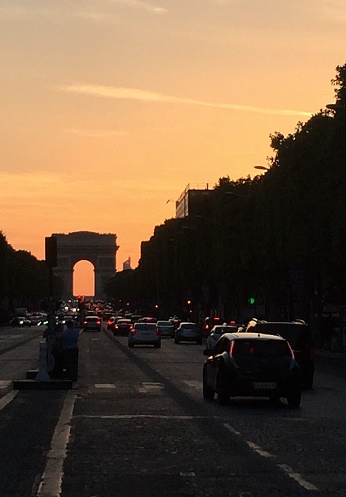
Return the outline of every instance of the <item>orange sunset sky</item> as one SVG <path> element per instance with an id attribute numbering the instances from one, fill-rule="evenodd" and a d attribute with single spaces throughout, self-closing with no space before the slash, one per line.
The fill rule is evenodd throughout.
<path id="1" fill-rule="evenodd" d="M 344 0 L 160 0 L 0 0 L 0 50 L 1 56 L 0 99 L 1 103 L 0 228 L 13 248 L 29 251 L 39 259 L 44 259 L 44 238 L 54 233 L 85 231 L 117 234 L 117 270 L 129 256 L 133 267 L 137 267 L 141 241 L 150 239 L 155 226 L 174 216 L 176 199 L 188 184 L 213 187 L 220 177 L 227 176 L 233 179 L 257 174 L 254 164 L 267 164 L 267 156 L 271 154 L 269 134 L 279 131 L 287 135 L 294 131 L 298 121 L 305 121 L 335 99 L 331 79 L 336 76 L 335 66 L 345 64 L 346 32 L 346 9 Z M 91 294 L 93 274 L 90 267 L 83 261 L 75 271 L 75 293 Z"/>

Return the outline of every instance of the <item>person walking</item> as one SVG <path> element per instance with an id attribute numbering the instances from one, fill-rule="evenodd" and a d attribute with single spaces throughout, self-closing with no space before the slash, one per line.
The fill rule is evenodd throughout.
<path id="1" fill-rule="evenodd" d="M 68 320 L 64 329 L 61 333 L 61 343 L 63 359 L 63 363 L 67 378 L 75 382 L 78 378 L 78 357 L 79 353 L 78 342 L 80 330 L 75 327 L 73 320 Z"/>

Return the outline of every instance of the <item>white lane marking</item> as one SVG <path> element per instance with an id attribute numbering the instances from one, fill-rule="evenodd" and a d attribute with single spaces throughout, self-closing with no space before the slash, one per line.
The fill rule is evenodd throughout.
<path id="1" fill-rule="evenodd" d="M 68 440 L 70 436 L 71 422 L 74 406 L 77 395 L 74 391 L 68 391 L 58 422 L 55 428 L 51 444 L 51 448 L 47 456 L 47 460 L 45 468 L 40 480 L 40 483 L 36 497 L 57 497 L 61 495 L 61 489 L 63 473 L 63 464 L 66 457 Z"/>
<path id="2" fill-rule="evenodd" d="M 18 393 L 18 390 L 12 390 L 12 391 L 8 393 L 3 397 L 0 400 L 0 411 L 10 403 Z"/>
<path id="3" fill-rule="evenodd" d="M 81 414 L 75 416 L 80 418 L 111 419 L 136 419 L 140 418 L 157 419 L 178 419 L 183 420 L 204 419 L 217 419 L 213 416 L 198 416 L 180 415 L 182 416 L 176 415 L 152 415 L 140 414 L 108 415 L 86 415 Z"/>
<path id="4" fill-rule="evenodd" d="M 278 467 L 284 471 L 288 476 L 296 481 L 301 486 L 307 490 L 311 490 L 315 491 L 319 489 L 316 486 L 311 483 L 307 481 L 298 473 L 293 470 L 290 466 L 282 464 L 279 464 Z"/>
<path id="5" fill-rule="evenodd" d="M 253 450 L 260 455 L 267 458 L 273 458 L 276 456 L 274 456 L 268 452 L 263 450 L 261 447 L 256 444 L 249 441 L 246 441 L 247 445 Z"/>
<path id="6" fill-rule="evenodd" d="M 198 389 L 202 388 L 202 381 L 196 380 L 183 380 L 184 383 L 188 386 L 192 388 L 198 388 Z"/>
<path id="7" fill-rule="evenodd" d="M 96 384 L 93 386 L 97 389 L 114 389 L 116 388 L 115 384 Z"/>
<path id="8" fill-rule="evenodd" d="M 224 425 L 228 431 L 229 431 L 234 434 L 237 435 L 241 435 L 240 432 L 236 431 L 233 427 L 226 423 Z"/>
<path id="9" fill-rule="evenodd" d="M 311 483 L 307 481 L 298 473 L 293 470 L 290 466 L 283 464 L 278 464 L 277 462 L 276 466 L 282 471 L 297 482 L 300 486 L 307 490 L 316 491 L 319 489 Z M 258 445 L 250 441 L 246 441 L 246 443 L 249 447 L 252 450 L 262 457 L 268 458 L 277 459 L 277 456 L 271 454 L 263 449 Z M 233 434 L 238 435 L 236 436 L 241 436 L 241 433 L 234 429 L 230 424 L 224 423 L 224 427 Z"/>
<path id="10" fill-rule="evenodd" d="M 158 386 L 162 387 L 164 386 L 162 382 L 142 382 L 142 385 L 147 386 Z"/>
<path id="11" fill-rule="evenodd" d="M 195 472 L 191 471 L 186 471 L 188 472 L 180 472 L 180 476 L 185 477 L 194 477 L 196 476 Z"/>

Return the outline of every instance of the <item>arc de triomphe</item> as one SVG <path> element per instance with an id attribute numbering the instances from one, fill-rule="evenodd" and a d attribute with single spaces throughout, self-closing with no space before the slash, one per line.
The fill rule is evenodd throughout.
<path id="1" fill-rule="evenodd" d="M 82 260 L 86 260 L 93 264 L 95 275 L 94 299 L 103 299 L 106 297 L 105 292 L 105 283 L 116 274 L 116 252 L 118 248 L 115 234 L 102 234 L 86 231 L 80 231 L 67 234 L 52 234 L 57 240 L 57 266 L 53 268 L 53 275 L 62 279 L 64 286 L 62 298 L 66 300 L 73 298 L 73 269 L 76 263 Z"/>

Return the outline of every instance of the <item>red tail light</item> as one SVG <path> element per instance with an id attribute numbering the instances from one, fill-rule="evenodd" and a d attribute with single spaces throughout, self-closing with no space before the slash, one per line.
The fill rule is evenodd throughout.
<path id="1" fill-rule="evenodd" d="M 160 334 L 160 332 L 159 331 L 155 331 L 153 335 L 155 336 L 159 336 Z"/>
<path id="2" fill-rule="evenodd" d="M 295 359 L 295 355 L 293 350 L 289 343 L 287 343 L 289 348 L 291 352 L 292 359 Z"/>
<path id="3" fill-rule="evenodd" d="M 132 330 L 133 329 L 133 325 L 130 325 L 130 330 Z"/>
<path id="4" fill-rule="evenodd" d="M 100 325 L 101 323 L 101 321 L 97 321 L 97 324 Z"/>
<path id="5" fill-rule="evenodd" d="M 232 356 L 233 358 L 233 352 L 235 343 L 236 342 L 232 341 L 229 354 L 231 358 Z"/>

